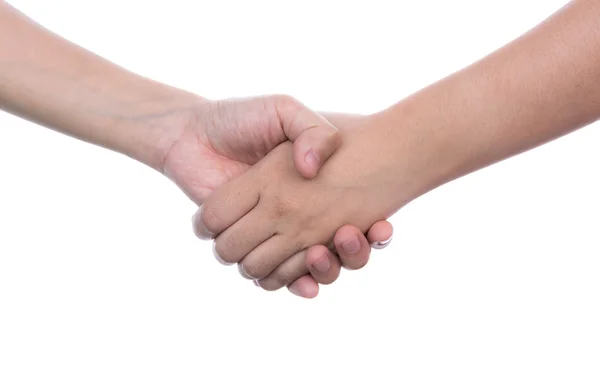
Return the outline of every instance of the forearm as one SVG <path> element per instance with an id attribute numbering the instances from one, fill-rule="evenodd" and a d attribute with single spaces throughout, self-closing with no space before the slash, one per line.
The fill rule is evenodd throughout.
<path id="1" fill-rule="evenodd" d="M 404 174 L 413 176 L 423 183 L 414 190 L 412 198 L 446 182 L 544 143 L 597 120 L 600 115 L 600 3 L 590 0 L 574 1 L 542 24 L 519 39 L 469 67 L 425 89 L 378 115 L 388 132 L 394 133 L 394 138 L 402 137 L 413 153 L 407 155 L 401 150 L 395 150 L 397 160 L 403 160 Z"/>
<path id="2" fill-rule="evenodd" d="M 0 108 L 74 137 L 126 154 L 155 168 L 160 168 L 163 151 L 172 141 L 172 132 L 165 132 L 162 126 L 157 126 L 164 118 L 185 109 L 183 96 L 192 101 L 198 98 L 181 91 L 133 74 L 55 35 L 36 24 L 4 2 L 0 1 Z"/>

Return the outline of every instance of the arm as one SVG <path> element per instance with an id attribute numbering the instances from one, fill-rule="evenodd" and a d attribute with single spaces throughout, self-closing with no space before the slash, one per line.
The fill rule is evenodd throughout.
<path id="1" fill-rule="evenodd" d="M 156 127 L 146 126 L 146 122 L 153 116 L 160 117 L 192 107 L 194 102 L 202 99 L 176 89 L 136 75 L 79 47 L 44 29 L 2 1 L 0 5 L 0 108 L 69 135 L 128 155 L 159 170 L 165 150 L 175 139 L 177 132 L 167 132 Z"/>
<path id="2" fill-rule="evenodd" d="M 593 122 L 600 117 L 600 5 L 596 0 L 575 0 L 547 20 L 520 38 L 473 65 L 423 90 L 376 116 L 385 130 L 393 132 L 396 139 L 409 136 L 419 151 L 409 156 L 415 163 L 408 172 L 412 176 L 418 176 L 423 183 L 413 193 L 411 199 L 441 184 L 547 142 Z M 406 155 L 397 149 L 389 155 Z"/>
<path id="3" fill-rule="evenodd" d="M 278 123 L 266 121 L 261 127 L 255 126 L 256 131 L 264 131 L 260 144 L 249 145 L 262 151 L 289 138 L 297 141 L 296 159 L 299 172 L 307 178 L 313 178 L 320 166 L 339 145 L 339 136 L 335 128 L 323 118 L 291 98 L 281 96 L 265 98 L 248 103 L 229 103 L 229 108 L 222 108 L 203 98 L 132 73 L 46 30 L 4 2 L 0 0 L 0 108 L 55 130 L 127 155 L 163 172 L 168 153 L 181 136 L 191 121 L 205 121 L 217 117 L 214 112 L 225 113 L 225 120 L 237 121 L 231 116 L 242 116 L 241 109 L 256 111 L 259 105 L 267 106 L 270 112 L 257 114 L 266 117 L 277 117 Z"/>
<path id="4" fill-rule="evenodd" d="M 280 146 L 242 178 L 224 186 L 205 203 L 205 211 L 200 224 L 219 234 L 215 243 L 216 254 L 230 262 L 241 262 L 246 274 L 257 279 L 263 288 L 273 290 L 285 285 L 285 281 L 294 278 L 296 270 L 289 266 L 307 246 L 317 243 L 334 243 L 338 249 L 344 242 L 333 235 L 337 227 L 350 223 L 363 230 L 372 222 L 388 217 L 410 201 L 449 181 L 549 141 L 594 121 L 600 116 L 600 3 L 592 0 L 576 0 L 524 36 L 478 62 L 424 89 L 386 110 L 363 119 L 361 124 L 345 127 L 343 117 L 333 123 L 344 129 L 342 146 L 313 181 L 302 181 L 290 170 L 289 145 Z M 278 186 L 268 184 L 269 177 L 276 173 L 281 178 Z M 251 233 L 235 246 L 231 246 L 231 239 L 240 237 L 243 233 Z M 250 209 L 256 200 L 261 204 Z M 245 194 L 233 194 L 243 189 Z"/>
<path id="5" fill-rule="evenodd" d="M 4 2 L 0 0 L 0 108 L 55 130 L 129 156 L 167 175 L 196 203 L 201 204 L 214 188 L 243 172 L 275 146 L 289 138 L 294 140 L 297 171 L 310 179 L 339 145 L 340 138 L 336 129 L 322 117 L 292 98 L 283 95 L 236 100 L 212 101 L 134 74 L 46 30 Z M 329 268 L 322 272 L 311 272 L 315 280 L 307 276 L 292 285 L 292 291 L 303 296 L 311 297 L 316 295 L 319 286 L 314 281 L 333 282 L 340 270 L 339 260 L 330 252 L 317 247 L 317 256 L 326 255 L 332 260 Z M 391 235 L 391 225 L 382 221 L 367 234 L 372 242 L 383 241 Z M 356 236 L 361 242 L 361 262 L 366 262 L 370 248 L 364 235 L 355 228 L 343 228 L 342 236 Z M 342 264 L 357 267 L 355 260 L 342 257 Z"/>

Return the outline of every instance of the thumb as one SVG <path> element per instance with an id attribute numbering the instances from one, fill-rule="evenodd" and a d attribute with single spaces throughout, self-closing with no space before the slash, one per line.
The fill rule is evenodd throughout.
<path id="1" fill-rule="evenodd" d="M 328 121 L 316 112 L 311 110 L 294 98 L 287 96 L 274 96 L 273 101 L 281 123 L 282 128 L 287 138 L 294 142 L 293 149 L 293 157 L 295 166 L 300 175 L 306 178 L 312 178 L 316 176 L 318 171 L 328 158 L 338 149 L 341 144 L 341 137 L 337 129 Z"/>

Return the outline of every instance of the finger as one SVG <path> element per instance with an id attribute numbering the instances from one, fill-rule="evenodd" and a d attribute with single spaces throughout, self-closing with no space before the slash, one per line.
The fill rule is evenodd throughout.
<path id="1" fill-rule="evenodd" d="M 319 284 L 309 275 L 304 275 L 295 281 L 287 287 L 290 292 L 295 295 L 305 298 L 310 299 L 314 298 L 318 295 L 319 291 Z"/>
<path id="2" fill-rule="evenodd" d="M 310 293 L 302 294 L 306 290 L 312 291 L 316 289 L 312 285 L 313 283 L 328 284 L 332 283 L 338 278 L 341 267 L 340 263 L 336 255 L 331 252 L 324 246 L 320 245 L 316 245 L 295 254 L 286 260 L 269 275 L 262 279 L 258 280 L 257 284 L 266 290 L 276 290 L 287 285 L 292 293 L 308 298 L 312 298 Z M 310 270 L 311 275 L 307 275 Z"/>
<path id="3" fill-rule="evenodd" d="M 364 267 L 368 262 L 371 250 L 371 247 L 363 233 L 356 227 L 349 225 L 345 225 L 337 231 L 334 237 L 334 243 L 342 264 L 345 268 L 355 270 Z"/>
<path id="4" fill-rule="evenodd" d="M 241 261 L 241 265 L 240 269 L 245 275 L 245 277 L 253 279 L 261 279 L 266 277 L 270 274 L 280 265 L 294 254 L 302 250 L 301 245 L 296 243 L 281 235 L 276 235 L 262 243 L 246 255 Z M 309 272 L 303 264 L 304 274 Z M 302 276 L 302 273 L 295 278 Z"/>
<path id="5" fill-rule="evenodd" d="M 259 201 L 260 192 L 259 187 L 252 179 L 253 172 L 249 171 L 222 186 L 209 196 L 199 208 L 193 218 L 194 231 L 197 237 L 201 239 L 209 239 L 215 237 L 253 209 Z"/>
<path id="6" fill-rule="evenodd" d="M 332 252 L 326 247 L 322 245 L 316 245 L 309 248 L 306 255 L 305 262 L 310 273 L 314 280 L 320 284 L 324 284 L 325 285 L 333 283 L 339 276 L 341 269 L 340 261 L 337 255 Z"/>
<path id="7" fill-rule="evenodd" d="M 382 249 L 386 247 L 392 241 L 393 235 L 393 227 L 391 223 L 387 221 L 379 221 L 374 224 L 369 230 L 367 234 L 367 239 L 368 241 L 374 249 Z"/>
<path id="8" fill-rule="evenodd" d="M 293 152 L 294 163 L 300 175 L 306 178 L 313 178 L 317 175 L 320 168 L 341 144 L 337 131 L 333 133 L 324 126 L 319 126 L 305 131 L 294 143 Z"/>
<path id="9" fill-rule="evenodd" d="M 325 162 L 339 147 L 341 143 L 341 136 L 336 128 L 328 121 L 316 112 L 311 110 L 294 98 L 287 96 L 273 96 L 273 102 L 281 122 L 282 127 L 286 136 L 294 142 L 294 149 L 293 156 L 295 165 L 298 172 L 305 178 L 312 178 L 316 176 L 319 169 Z"/>
<path id="10" fill-rule="evenodd" d="M 275 230 L 273 226 L 269 225 L 258 225 L 258 223 L 264 223 L 266 220 L 263 212 L 258 209 L 254 209 L 248 213 L 216 237 L 214 244 L 214 250 L 218 259 L 222 260 L 230 264 L 236 263 L 243 259 L 250 252 L 275 234 Z M 246 273 L 240 272 L 245 277 L 247 277 Z"/>
<path id="11" fill-rule="evenodd" d="M 307 251 L 304 250 L 293 255 L 278 266 L 270 274 L 263 278 L 258 279 L 257 282 L 260 287 L 268 291 L 274 291 L 291 284 L 303 276 L 307 275 L 309 272 L 306 266 L 305 260 Z"/>

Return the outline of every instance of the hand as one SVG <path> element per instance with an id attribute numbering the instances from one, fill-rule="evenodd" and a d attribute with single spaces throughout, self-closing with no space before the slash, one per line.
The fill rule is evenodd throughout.
<path id="1" fill-rule="evenodd" d="M 318 169 L 339 145 L 339 135 L 336 129 L 322 117 L 291 98 L 284 96 L 264 97 L 213 102 L 204 100 L 196 100 L 190 111 L 180 112 L 169 120 L 182 125 L 176 128 L 179 134 L 165 153 L 163 168 L 165 174 L 181 187 L 188 197 L 199 205 L 220 185 L 241 174 L 266 155 L 275 147 L 289 138 L 294 140 L 294 159 L 297 171 L 304 177 L 315 177 Z M 335 280 L 340 271 L 341 263 L 348 268 L 359 268 L 365 265 L 370 251 L 369 242 L 382 243 L 391 238 L 392 228 L 388 222 L 380 222 L 373 226 L 368 235 L 369 243 L 361 231 L 349 226 L 340 229 L 339 237 L 349 239 L 357 239 L 360 245 L 358 251 L 348 255 L 342 250 L 338 251 L 341 259 L 327 249 L 320 247 L 311 250 L 308 260 L 311 264 L 319 262 L 319 267 L 311 267 L 311 276 L 304 276 L 289 285 L 290 291 L 304 297 L 314 297 L 318 292 L 318 283 L 329 283 Z M 195 232 L 202 238 L 211 238 L 210 232 L 200 230 Z M 323 268 L 324 259 L 330 263 L 327 269 Z M 307 155 L 312 151 L 314 155 Z"/>
<path id="2" fill-rule="evenodd" d="M 385 142 L 385 134 L 378 131 L 372 117 L 362 117 L 344 128 L 342 146 L 312 181 L 301 178 L 294 170 L 291 158 L 291 144 L 285 143 L 279 146 L 247 172 L 221 188 L 205 201 L 203 208 L 199 213 L 198 230 L 208 230 L 217 235 L 214 246 L 216 254 L 227 263 L 240 262 L 241 271 L 248 277 L 258 280 L 258 284 L 265 289 L 274 291 L 310 271 L 305 265 L 306 248 L 319 244 L 327 244 L 343 251 L 347 239 L 335 234 L 336 230 L 348 222 L 356 225 L 356 233 L 364 232 L 375 222 L 386 218 L 404 203 L 402 194 L 397 189 L 393 177 L 397 174 L 390 160 L 380 147 L 391 142 Z"/>
<path id="3" fill-rule="evenodd" d="M 319 284 L 332 284 L 339 276 L 341 267 L 340 262 L 346 269 L 356 270 L 365 266 L 370 258 L 371 246 L 376 249 L 382 249 L 389 245 L 392 239 L 393 229 L 391 224 L 386 221 L 379 221 L 370 228 L 366 237 L 358 228 L 350 225 L 345 225 L 337 231 L 335 243 L 350 243 L 354 246 L 337 247 L 337 256 L 324 245 L 314 245 L 306 250 L 306 259 L 302 263 L 302 257 L 287 260 L 279 268 L 278 272 L 273 275 L 276 280 L 276 286 L 269 289 L 267 284 L 266 290 L 274 290 L 285 284 L 293 294 L 307 298 L 317 297 L 319 290 Z M 257 286 L 261 286 L 258 280 L 253 280 Z M 300 278 L 294 279 L 300 274 L 304 274 Z M 240 273 L 245 276 L 240 266 Z"/>
<path id="4" fill-rule="evenodd" d="M 199 205 L 219 186 L 242 173 L 265 156 L 277 145 L 289 139 L 295 141 L 293 154 L 294 164 L 300 175 L 306 178 L 314 177 L 320 167 L 339 146 L 341 139 L 336 128 L 315 112 L 310 110 L 294 99 L 286 96 L 272 96 L 246 99 L 211 101 L 200 100 L 187 117 L 181 119 L 184 123 L 179 135 L 165 155 L 164 166 L 164 173 L 180 186 L 189 197 Z"/>
<path id="5" fill-rule="evenodd" d="M 198 205 L 216 187 L 242 172 L 280 143 L 290 138 L 295 141 L 294 152 L 297 170 L 303 177 L 312 178 L 317 172 L 318 168 L 339 145 L 339 137 L 336 130 L 321 117 L 289 97 L 279 96 L 234 102 L 228 101 L 210 102 L 175 88 L 131 73 L 49 32 L 11 7 L 0 2 L 0 28 L 12 31 L 0 33 L 0 59 L 14 62 L 0 72 L 0 107 L 12 113 L 71 136 L 119 152 L 162 172 L 172 178 Z M 17 42 L 12 34 L 20 35 Z M 56 93 L 77 93 L 60 95 Z"/>

